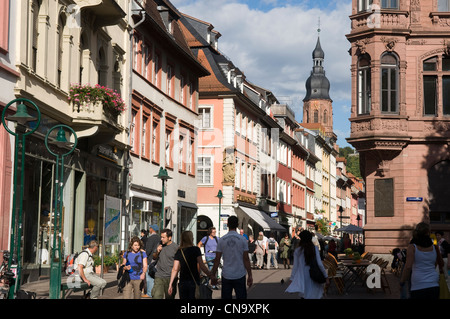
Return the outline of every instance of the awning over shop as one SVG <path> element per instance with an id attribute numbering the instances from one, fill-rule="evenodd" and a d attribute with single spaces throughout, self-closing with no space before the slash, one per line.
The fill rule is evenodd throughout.
<path id="1" fill-rule="evenodd" d="M 179 206 L 182 206 L 194 209 L 196 209 L 197 211 L 198 207 L 195 203 L 193 203 L 182 201 L 179 200 L 178 203 Z"/>
<path id="2" fill-rule="evenodd" d="M 160 203 L 162 202 L 162 198 L 159 196 L 142 192 L 134 189 L 132 191 L 130 188 L 129 192 L 129 196 L 132 197 L 134 197 L 155 202 L 159 202 Z"/>
<path id="3" fill-rule="evenodd" d="M 257 210 L 245 207 L 239 206 L 238 210 L 239 209 L 242 210 L 246 215 L 252 219 L 264 229 L 264 231 L 286 231 L 286 228 L 280 225 L 264 212 L 262 211 Z"/>

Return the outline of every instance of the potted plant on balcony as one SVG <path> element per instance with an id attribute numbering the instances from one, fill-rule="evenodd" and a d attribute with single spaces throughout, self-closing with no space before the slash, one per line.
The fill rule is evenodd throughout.
<path id="1" fill-rule="evenodd" d="M 114 115 L 118 115 L 123 112 L 126 108 L 125 104 L 120 95 L 117 91 L 107 87 L 97 84 L 94 86 L 87 84 L 71 84 L 69 91 L 69 95 L 68 100 L 75 105 L 79 107 L 86 104 L 91 104 L 100 103 L 108 110 Z"/>

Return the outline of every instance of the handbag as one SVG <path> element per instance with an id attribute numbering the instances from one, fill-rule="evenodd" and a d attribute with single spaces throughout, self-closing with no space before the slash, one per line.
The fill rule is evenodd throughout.
<path id="1" fill-rule="evenodd" d="M 437 255 L 436 263 L 439 267 L 439 286 L 440 292 L 439 299 L 450 299 L 450 294 L 445 277 L 444 271 L 443 266 L 444 268 L 444 261 L 440 252 L 439 246 L 435 245 L 434 247 L 436 251 Z"/>
<path id="2" fill-rule="evenodd" d="M 180 249 L 187 266 L 189 271 L 196 286 L 195 291 L 195 299 L 200 299 L 200 288 L 195 279 L 192 273 L 188 263 L 182 249 Z"/>
<path id="3" fill-rule="evenodd" d="M 154 279 L 155 277 L 155 273 L 156 275 L 157 270 L 156 266 L 159 259 L 159 256 L 157 259 L 152 261 L 148 266 L 148 273 L 150 277 Z"/>
<path id="4" fill-rule="evenodd" d="M 310 265 L 310 269 L 309 271 L 311 279 L 317 283 L 322 284 L 326 282 L 326 278 L 323 273 L 321 269 L 320 269 L 316 259 L 316 255 L 314 253 L 314 257 Z"/>

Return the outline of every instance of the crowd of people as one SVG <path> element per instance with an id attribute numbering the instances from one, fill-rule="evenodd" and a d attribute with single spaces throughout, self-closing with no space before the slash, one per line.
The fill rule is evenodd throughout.
<path id="1" fill-rule="evenodd" d="M 141 237 L 134 237 L 130 240 L 128 248 L 123 254 L 120 268 L 118 272 L 119 290 L 125 299 L 151 298 L 156 299 L 174 299 L 178 292 L 179 299 L 195 299 L 208 297 L 200 296 L 202 277 L 209 283 L 208 287 L 216 289 L 220 278 L 222 299 L 231 299 L 234 292 L 237 299 L 247 299 L 247 288 L 253 284 L 252 270 L 278 268 L 281 262 L 285 269 L 292 269 L 289 285 L 285 292 L 298 294 L 300 298 L 310 299 L 321 299 L 324 291 L 324 284 L 329 284 L 327 272 L 322 262 L 323 256 L 329 253 L 335 255 L 352 246 L 348 235 L 338 242 L 333 239 L 326 241 L 321 240 L 312 232 L 297 227 L 291 236 L 286 232 L 278 242 L 272 232 L 267 238 L 263 232 L 259 232 L 256 238 L 252 235 L 247 236 L 242 229 L 238 232 L 238 217 L 230 216 L 227 223 L 229 230 L 227 234 L 220 238 L 216 237 L 216 230 L 213 226 L 195 246 L 193 233 L 187 230 L 182 233 L 179 245 L 172 240 L 172 230 L 163 228 L 158 236 L 159 229 L 157 225 L 151 225 L 148 232 L 142 229 Z M 448 279 L 450 246 L 441 232 L 436 232 L 437 246 L 433 244 L 429 225 L 425 223 L 418 223 L 407 251 L 407 256 L 401 279 L 402 286 L 408 284 L 409 298 L 439 298 L 439 272 Z M 106 284 L 103 278 L 93 275 L 92 255 L 96 253 L 98 246 L 97 241 L 91 241 L 86 250 L 87 254 L 81 254 L 77 261 L 81 279 L 94 287 L 91 292 L 91 298 L 95 299 Z M 311 274 L 314 268 L 319 274 Z"/>

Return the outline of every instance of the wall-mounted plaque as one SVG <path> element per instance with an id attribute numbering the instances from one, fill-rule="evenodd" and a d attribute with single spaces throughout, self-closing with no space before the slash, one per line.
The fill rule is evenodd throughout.
<path id="1" fill-rule="evenodd" d="M 394 217 L 394 183 L 392 178 L 387 179 L 376 179 L 374 182 L 374 190 L 375 192 L 374 197 L 375 217 Z"/>

